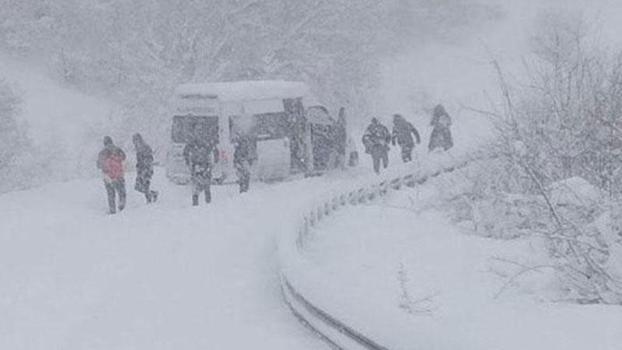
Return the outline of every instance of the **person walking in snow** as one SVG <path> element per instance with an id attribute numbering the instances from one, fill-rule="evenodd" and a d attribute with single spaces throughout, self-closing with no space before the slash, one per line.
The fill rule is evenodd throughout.
<path id="1" fill-rule="evenodd" d="M 431 134 L 428 148 L 430 153 L 431 152 L 439 148 L 441 148 L 446 151 L 453 147 L 453 141 L 450 129 L 452 122 L 451 118 L 443 106 L 440 104 L 434 108 L 431 123 L 433 130 Z"/>
<path id="2" fill-rule="evenodd" d="M 210 188 L 213 165 L 217 160 L 217 150 L 214 143 L 205 141 L 197 132 L 189 143 L 184 147 L 183 154 L 186 164 L 189 168 L 191 176 L 192 190 L 192 202 L 193 206 L 198 206 L 199 202 L 199 196 L 201 192 L 205 192 L 205 199 L 206 203 L 211 203 L 211 190 Z"/>
<path id="3" fill-rule="evenodd" d="M 383 168 L 388 168 L 388 158 L 389 144 L 391 140 L 391 135 L 386 127 L 379 122 L 377 118 L 372 118 L 371 124 L 367 128 L 362 139 L 366 153 L 370 154 L 372 158 L 374 171 L 378 174 L 380 173 L 380 163 L 382 160 Z"/>
<path id="4" fill-rule="evenodd" d="M 235 147 L 234 151 L 233 160 L 235 170 L 238 177 L 239 191 L 241 193 L 247 192 L 249 189 L 251 174 L 250 168 L 253 162 L 256 158 L 254 152 L 253 142 L 249 136 L 241 133 L 237 133 L 234 138 L 234 143 Z"/>
<path id="5" fill-rule="evenodd" d="M 151 189 L 151 180 L 154 173 L 153 166 L 154 158 L 152 149 L 144 140 L 140 133 L 135 133 L 132 138 L 136 153 L 136 173 L 137 171 L 135 186 L 135 190 L 145 195 L 147 203 L 151 203 L 156 201 L 158 196 L 158 192 Z"/>
<path id="6" fill-rule="evenodd" d="M 101 170 L 103 174 L 105 187 L 107 194 L 109 213 L 114 215 L 117 211 L 117 207 L 115 201 L 117 194 L 119 200 L 118 207 L 118 211 L 122 211 L 126 204 L 126 192 L 124 176 L 124 163 L 126 156 L 122 149 L 113 144 L 111 136 L 105 136 L 103 140 L 104 145 L 104 149 L 99 152 L 97 163 L 97 168 Z"/>
<path id="7" fill-rule="evenodd" d="M 396 113 L 393 117 L 392 145 L 396 145 L 397 142 L 401 149 L 401 156 L 404 163 L 412 161 L 412 154 L 415 144 L 421 144 L 420 136 L 416 128 L 402 116 Z"/>

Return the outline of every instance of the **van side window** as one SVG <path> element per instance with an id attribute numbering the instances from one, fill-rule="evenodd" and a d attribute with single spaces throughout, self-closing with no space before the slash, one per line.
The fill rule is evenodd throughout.
<path id="1" fill-rule="evenodd" d="M 277 112 L 273 113 L 268 113 L 256 114 L 252 116 L 230 116 L 229 118 L 230 138 L 232 139 L 236 133 L 242 133 L 257 139 L 258 140 L 268 140 L 284 138 L 289 136 L 289 123 L 287 116 L 284 112 Z"/>
<path id="2" fill-rule="evenodd" d="M 172 139 L 174 143 L 187 143 L 191 141 L 194 134 L 198 132 L 201 137 L 205 140 L 216 143 L 219 143 L 219 138 L 218 117 L 214 116 L 197 116 L 191 115 L 179 116 L 173 116 L 172 135 Z"/>
<path id="3" fill-rule="evenodd" d="M 289 137 L 289 121 L 285 112 L 278 112 L 276 113 L 271 113 L 257 114 L 253 116 L 254 122 L 254 127 L 255 135 L 258 140 L 268 140 Z"/>

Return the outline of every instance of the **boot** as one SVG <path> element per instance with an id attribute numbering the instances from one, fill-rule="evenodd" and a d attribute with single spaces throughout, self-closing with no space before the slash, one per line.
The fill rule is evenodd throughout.
<path id="1" fill-rule="evenodd" d="M 199 204 L 199 196 L 197 195 L 193 195 L 192 198 L 192 205 L 194 206 L 198 206 Z"/>

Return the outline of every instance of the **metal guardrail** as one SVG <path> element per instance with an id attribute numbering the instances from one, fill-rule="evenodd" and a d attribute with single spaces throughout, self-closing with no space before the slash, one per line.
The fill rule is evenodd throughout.
<path id="1" fill-rule="evenodd" d="M 310 302 L 296 290 L 292 286 L 286 279 L 282 281 L 282 286 L 286 301 L 290 309 L 299 320 L 302 323 L 313 331 L 325 341 L 326 341 L 332 346 L 339 349 L 347 349 L 332 339 L 312 323 L 295 305 L 299 305 L 305 309 L 307 314 L 338 331 L 340 333 L 345 335 L 363 348 L 373 350 L 388 350 L 387 348 L 373 341 L 359 332 L 350 327 L 341 321 L 332 316 L 327 312 Z"/>
<path id="2" fill-rule="evenodd" d="M 334 348 L 348 350 L 354 349 L 373 350 L 388 350 L 388 348 L 341 321 L 305 297 L 300 288 L 296 288 L 292 281 L 288 276 L 287 266 L 287 260 L 295 259 L 295 255 L 300 256 L 313 230 L 323 219 L 344 207 L 368 202 L 379 198 L 394 190 L 398 190 L 405 186 L 414 187 L 442 174 L 452 172 L 468 165 L 473 159 L 458 161 L 450 160 L 449 164 L 438 163 L 433 165 L 430 169 L 407 170 L 405 175 L 391 176 L 382 180 L 374 179 L 358 185 L 320 201 L 303 215 L 294 241 L 281 242 L 279 250 L 290 250 L 285 259 L 281 253 L 281 288 L 286 304 L 301 323 L 310 329 Z M 283 247 L 284 244 L 291 247 Z"/>

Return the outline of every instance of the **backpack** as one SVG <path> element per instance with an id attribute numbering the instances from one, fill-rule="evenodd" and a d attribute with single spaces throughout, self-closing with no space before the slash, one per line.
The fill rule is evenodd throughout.
<path id="1" fill-rule="evenodd" d="M 113 181 L 121 179 L 124 175 L 123 160 L 121 156 L 115 153 L 111 153 L 109 156 L 104 159 L 103 166 L 103 170 L 106 175 Z"/>

